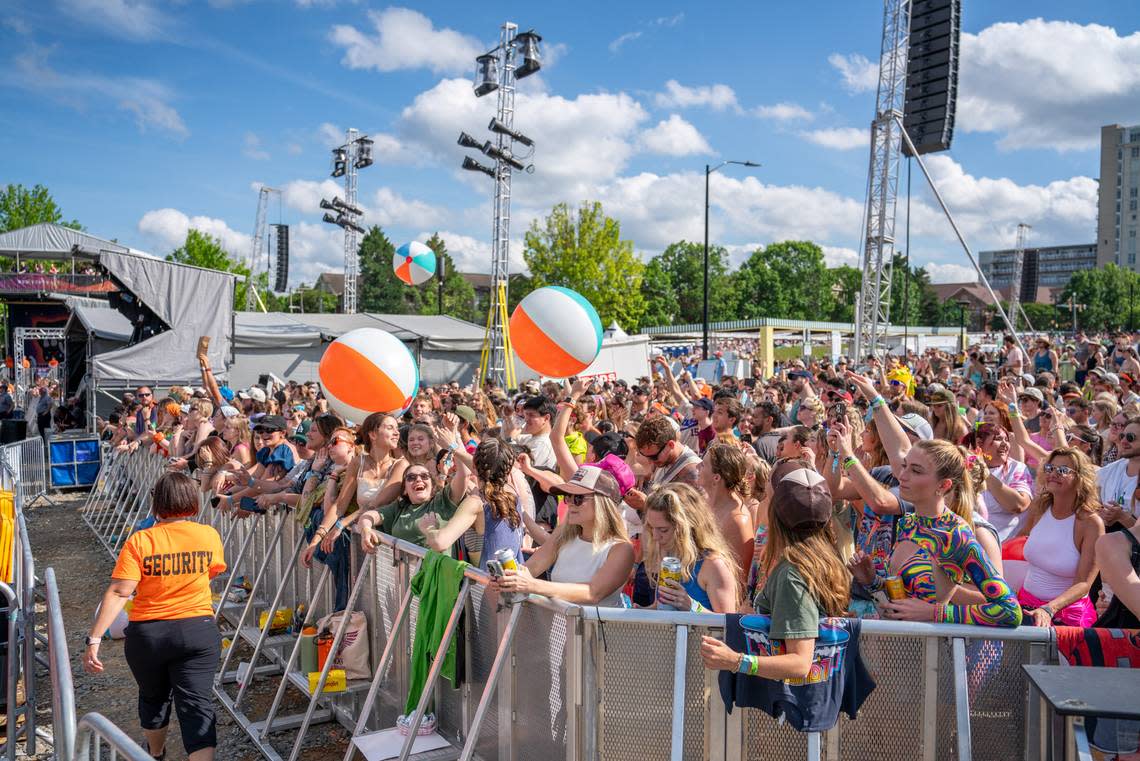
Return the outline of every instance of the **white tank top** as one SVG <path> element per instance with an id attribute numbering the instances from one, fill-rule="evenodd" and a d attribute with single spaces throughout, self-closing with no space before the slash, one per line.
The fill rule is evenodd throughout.
<path id="1" fill-rule="evenodd" d="M 362 507 L 366 505 L 373 507 L 371 503 L 377 494 L 383 489 L 387 482 L 386 473 L 384 478 L 374 482 L 365 479 L 363 475 L 366 458 L 370 459 L 370 457 L 365 455 L 361 455 L 357 474 L 356 499 L 357 505 Z"/>
<path id="2" fill-rule="evenodd" d="M 1023 588 L 1036 597 L 1047 601 L 1056 597 L 1073 585 L 1080 560 L 1080 553 L 1074 541 L 1075 514 L 1062 520 L 1055 519 L 1049 509 L 1033 528 L 1024 546 L 1024 556 L 1029 565 Z"/>
<path id="3" fill-rule="evenodd" d="M 616 544 L 618 540 L 611 540 L 595 548 L 592 542 L 577 538 L 561 547 L 550 575 L 552 581 L 562 583 L 588 583 L 594 575 L 604 564 L 612 547 Z M 620 587 L 597 604 L 603 607 L 622 607 Z"/>

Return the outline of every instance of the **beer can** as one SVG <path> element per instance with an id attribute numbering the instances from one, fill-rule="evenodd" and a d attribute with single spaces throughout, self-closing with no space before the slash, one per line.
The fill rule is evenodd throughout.
<path id="1" fill-rule="evenodd" d="M 674 557 L 667 556 L 662 558 L 661 565 L 658 576 L 658 590 L 664 587 L 669 580 L 675 581 L 679 585 L 683 583 L 682 565 L 679 559 Z M 658 610 L 676 610 L 672 606 L 662 602 L 658 599 Z"/>
<path id="2" fill-rule="evenodd" d="M 892 600 L 898 600 L 905 599 L 907 595 L 905 589 L 902 579 L 898 576 L 890 576 L 885 580 L 884 584 L 888 597 Z"/>
<path id="3" fill-rule="evenodd" d="M 504 570 L 511 570 L 517 572 L 518 568 L 515 551 L 503 546 L 493 554 L 491 559 L 498 561 Z"/>

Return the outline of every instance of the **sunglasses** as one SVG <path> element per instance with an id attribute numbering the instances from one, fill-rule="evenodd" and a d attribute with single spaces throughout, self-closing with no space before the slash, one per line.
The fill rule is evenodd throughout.
<path id="1" fill-rule="evenodd" d="M 590 494 L 571 494 L 564 496 L 564 501 L 570 505 L 579 506 L 583 505 L 587 499 L 593 496 Z"/>
<path id="2" fill-rule="evenodd" d="M 149 393 L 139 393 L 138 392 L 137 397 L 144 398 L 148 398 L 152 396 L 152 393 L 147 392 Z"/>
<path id="3" fill-rule="evenodd" d="M 1123 439 L 1130 443 L 1134 443 L 1140 436 L 1131 432 L 1129 432 L 1122 435 Z"/>
<path id="4" fill-rule="evenodd" d="M 656 453 L 648 454 L 639 449 L 638 454 L 651 462 L 656 463 L 668 447 L 666 445 L 658 450 Z"/>
<path id="5" fill-rule="evenodd" d="M 1045 474 L 1055 474 L 1063 477 L 1067 477 L 1076 473 L 1076 470 L 1070 467 L 1061 465 L 1055 465 L 1048 463 L 1043 465 L 1042 469 Z"/>
<path id="6" fill-rule="evenodd" d="M 405 483 L 409 483 L 417 481 L 421 481 L 430 482 L 431 478 L 430 474 L 426 473 L 411 473 L 406 475 L 405 475 L 403 479 Z"/>

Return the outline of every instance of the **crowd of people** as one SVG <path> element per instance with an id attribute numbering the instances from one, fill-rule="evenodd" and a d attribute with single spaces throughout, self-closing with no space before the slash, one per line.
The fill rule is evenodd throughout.
<path id="1" fill-rule="evenodd" d="M 768 377 L 703 379 L 660 356 L 634 381 L 525 382 L 520 390 L 447 384 L 421 389 L 405 413 L 347 421 L 335 414 L 315 382 L 233 390 L 216 382 L 204 352 L 199 388 L 137 389 L 105 423 L 101 434 L 117 451 L 151 447 L 170 459 L 169 469 L 212 497 L 212 508 L 243 517 L 283 506 L 300 516 L 308 543 L 301 562 L 330 566 L 339 609 L 348 602 L 350 536 L 355 533 L 365 551 L 375 551 L 381 532 L 485 567 L 504 549 L 518 562 L 490 582 L 499 593 L 544 595 L 579 604 L 725 613 L 755 611 L 771 617 L 771 636 L 786 642 L 780 656 L 749 656 L 708 637 L 701 644 L 706 667 L 779 678 L 805 675 L 821 616 L 839 616 L 1016 627 L 1020 625 L 1139 628 L 1140 365 L 1133 336 L 1115 335 L 1107 346 L 1081 333 L 1058 353 L 1048 338 L 1037 339 L 1028 357 L 1010 336 L 993 355 L 974 348 L 957 356 L 938 350 L 856 364 L 845 359 L 786 362 Z M 162 715 L 151 696 L 146 717 Z"/>

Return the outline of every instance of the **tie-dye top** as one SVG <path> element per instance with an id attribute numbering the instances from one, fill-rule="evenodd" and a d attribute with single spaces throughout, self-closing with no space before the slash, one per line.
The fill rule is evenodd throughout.
<path id="1" fill-rule="evenodd" d="M 946 623 L 958 623 L 1011 628 L 1021 624 L 1022 611 L 1014 593 L 993 567 L 969 526 L 954 513 L 947 511 L 934 518 L 921 516 L 916 513 L 900 516 L 896 542 L 912 541 L 920 549 L 901 569 L 900 574 L 909 596 L 928 601 L 937 599 L 932 569 L 933 563 L 958 585 L 968 578 L 986 598 L 986 603 L 966 605 L 946 604 L 938 606 L 936 621 Z"/>

